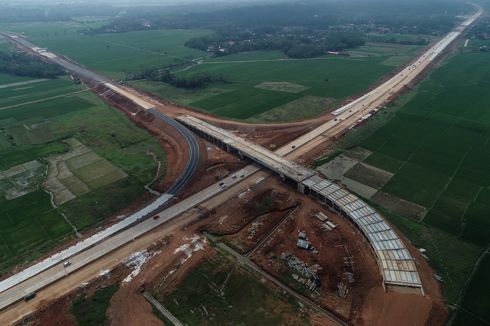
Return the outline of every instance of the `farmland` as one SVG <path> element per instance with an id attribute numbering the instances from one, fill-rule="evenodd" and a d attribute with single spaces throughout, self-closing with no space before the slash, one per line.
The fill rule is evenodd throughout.
<path id="1" fill-rule="evenodd" d="M 209 32 L 202 30 L 158 30 L 135 32 L 89 35 L 84 35 L 80 31 L 89 27 L 94 27 L 96 23 L 88 24 L 72 21 L 68 22 L 58 22 L 53 24 L 43 23 L 0 25 L 0 29 L 24 33 L 33 43 L 64 55 L 77 62 L 90 68 L 107 77 L 118 79 L 123 77 L 128 73 L 137 71 L 144 67 L 159 67 L 180 61 L 202 57 L 207 54 L 201 51 L 188 48 L 184 46 L 186 40 L 196 36 L 205 35 Z"/>
<path id="2" fill-rule="evenodd" d="M 157 163 L 149 153 L 155 154 L 158 160 L 164 162 L 165 157 L 159 144 L 151 135 L 136 127 L 121 113 L 108 107 L 93 94 L 65 79 L 39 80 L 21 85 L 13 85 L 7 75 L 5 84 L 0 84 L 0 187 L 0 274 L 12 266 L 38 257 L 61 242 L 73 237 L 74 228 L 81 232 L 99 224 L 138 198 L 145 191 L 143 186 L 152 180 L 156 172 Z M 46 191 L 52 192 L 57 207 L 52 207 L 50 194 Z M 79 155 L 74 155 L 74 148 L 79 148 Z"/>
<path id="3" fill-rule="evenodd" d="M 112 296 L 118 291 L 118 285 L 113 285 L 97 290 L 91 297 L 85 296 L 78 297 L 72 304 L 70 311 L 76 319 L 76 324 L 80 326 L 105 325 L 108 324 L 107 310 L 108 310 Z"/>
<path id="4" fill-rule="evenodd" d="M 455 303 L 466 280 L 479 254 L 488 246 L 490 237 L 490 172 L 488 168 L 490 161 L 490 96 L 487 90 L 490 85 L 487 77 L 490 72 L 490 55 L 470 50 L 460 50 L 413 91 L 404 96 L 392 106 L 349 134 L 340 146 L 341 154 L 332 160 L 354 160 L 340 178 L 344 181 L 350 178 L 372 189 L 373 193 L 364 196 L 390 218 L 415 245 L 426 249 L 431 263 L 442 277 L 444 294 L 449 303 Z M 465 295 L 464 304 L 465 314 L 476 316 L 476 320 L 488 318 L 477 302 Z M 478 298 L 484 296 L 485 288 L 471 285 L 467 292 Z M 480 278 L 479 284 L 488 284 L 488 273 L 478 272 L 476 278 Z M 368 153 L 361 158 L 353 154 L 360 152 Z M 371 171 L 361 176 L 356 171 Z M 418 211 L 411 215 L 408 208 Z M 328 171 L 329 162 L 322 169 Z M 488 264 L 482 263 L 482 270 Z M 374 179 L 369 180 L 367 174 Z"/>
<path id="5" fill-rule="evenodd" d="M 478 245 L 485 245 L 490 235 L 481 232 L 489 231 L 485 212 L 490 204 L 488 189 L 490 182 L 490 175 L 487 167 L 490 160 L 489 140 L 490 136 L 490 112 L 488 108 L 490 97 L 486 96 L 484 90 L 490 85 L 484 77 L 488 72 L 489 56 L 470 53 L 465 53 L 452 58 L 450 62 L 433 73 L 430 79 L 423 83 L 418 94 L 387 124 L 361 143 L 360 146 L 374 152 L 365 160 L 369 164 L 389 170 L 395 174 L 384 186 L 382 190 L 393 195 L 426 207 L 429 210 L 423 221 Z M 459 84 L 460 80 L 468 80 L 465 85 Z M 390 162 L 388 167 L 383 161 Z"/>
<path id="6" fill-rule="evenodd" d="M 161 83 L 138 81 L 133 84 L 175 102 L 193 107 L 218 116 L 252 122 L 290 121 L 313 117 L 325 112 L 339 104 L 341 100 L 362 92 L 378 79 L 409 60 L 421 47 L 379 43 L 369 43 L 353 50 L 350 57 L 334 56 L 298 60 L 285 58 L 279 51 L 260 51 L 234 54 L 223 57 L 212 58 L 190 68 L 176 72 L 177 76 L 188 77 L 197 74 L 222 74 L 229 83 L 215 83 L 202 90 L 187 90 L 177 89 Z"/>
<path id="7" fill-rule="evenodd" d="M 479 268 L 473 277 L 464 297 L 464 299 L 461 304 L 461 308 L 455 318 L 454 325 L 488 325 L 486 321 L 490 320 L 490 313 L 488 310 L 490 303 L 488 295 L 490 291 L 490 257 L 488 252 L 483 258 L 479 266 Z"/>
<path id="8" fill-rule="evenodd" d="M 81 31 L 89 27 L 96 27 L 98 23 L 83 23 L 72 21 L 52 24 L 40 23 L 0 25 L 4 29 L 24 33 L 34 43 L 64 55 L 108 77 L 119 79 L 145 68 L 154 68 L 199 58 L 201 64 L 186 68 L 176 67 L 174 72 L 179 77 L 187 77 L 199 74 L 222 74 L 228 82 L 216 82 L 203 89 L 193 90 L 180 89 L 160 82 L 148 81 L 133 81 L 133 85 L 154 93 L 168 100 L 227 118 L 255 122 L 288 121 L 310 118 L 326 112 L 338 105 L 344 99 L 362 92 L 379 79 L 397 67 L 409 61 L 422 47 L 413 45 L 372 42 L 352 50 L 349 57 L 333 56 L 297 60 L 287 58 L 281 51 L 259 51 L 238 53 L 222 57 L 210 58 L 206 52 L 186 47 L 184 43 L 193 37 L 207 35 L 210 31 L 193 29 L 187 30 L 170 29 L 84 35 Z"/>

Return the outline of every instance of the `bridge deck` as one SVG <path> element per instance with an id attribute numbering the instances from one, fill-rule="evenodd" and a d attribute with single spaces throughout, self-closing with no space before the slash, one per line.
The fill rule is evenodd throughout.
<path id="1" fill-rule="evenodd" d="M 230 147 L 238 151 L 245 156 L 266 167 L 296 182 L 300 182 L 316 174 L 315 171 L 304 167 L 262 147 L 246 140 L 243 138 L 221 128 L 216 127 L 206 122 L 191 116 L 181 116 L 176 119 L 190 128 L 205 134 L 222 142 L 226 146 Z"/>

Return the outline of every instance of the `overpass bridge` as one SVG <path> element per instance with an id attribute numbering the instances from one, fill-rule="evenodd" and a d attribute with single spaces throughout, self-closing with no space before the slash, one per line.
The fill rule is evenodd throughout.
<path id="1" fill-rule="evenodd" d="M 300 193 L 309 195 L 321 203 L 337 211 L 353 223 L 368 241 L 374 252 L 383 280 L 384 287 L 406 287 L 414 289 L 419 293 L 424 293 L 420 278 L 413 258 L 403 242 L 385 219 L 360 198 L 334 183 L 319 176 L 314 170 L 307 168 L 261 146 L 253 143 L 228 131 L 210 124 L 195 117 L 184 115 L 176 119 L 204 138 L 228 151 L 250 159 L 280 175 L 282 179 L 294 185 Z"/>

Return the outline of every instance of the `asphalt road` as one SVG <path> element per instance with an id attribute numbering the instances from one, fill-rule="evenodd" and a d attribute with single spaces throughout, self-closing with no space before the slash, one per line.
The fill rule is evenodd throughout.
<path id="1" fill-rule="evenodd" d="M 191 210 L 204 202 L 222 193 L 227 191 L 242 180 L 254 174 L 259 170 L 258 166 L 250 165 L 222 180 L 227 186 L 220 186 L 218 182 L 197 193 L 158 213 L 159 218 L 150 218 L 142 219 L 121 231 L 102 238 L 97 243 L 87 246 L 68 257 L 64 254 L 58 253 L 48 258 L 51 264 L 38 263 L 30 267 L 29 273 L 20 272 L 5 280 L 0 283 L 0 316 L 2 310 L 22 299 L 27 294 L 38 291 L 47 286 L 86 266 L 92 262 L 133 241 L 137 238 L 185 213 L 197 213 Z M 63 268 L 63 261 L 69 258 L 71 264 L 68 268 Z M 257 180 L 248 180 L 250 185 Z M 24 277 L 19 279 L 19 273 Z"/>
<path id="2" fill-rule="evenodd" d="M 193 133 L 183 125 L 179 122 L 158 111 L 154 109 L 150 109 L 149 111 L 158 118 L 164 121 L 175 128 L 184 138 L 188 144 L 189 148 L 189 159 L 186 164 L 184 171 L 174 184 L 166 192 L 175 196 L 180 192 L 191 179 L 197 168 L 199 163 L 200 154 L 199 153 L 199 145 Z"/>

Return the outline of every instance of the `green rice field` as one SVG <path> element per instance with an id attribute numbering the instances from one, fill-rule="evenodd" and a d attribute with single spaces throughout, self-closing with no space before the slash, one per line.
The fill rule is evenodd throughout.
<path id="1" fill-rule="evenodd" d="M 43 23 L 0 25 L 4 29 L 24 33 L 33 43 L 64 55 L 106 76 L 118 79 L 144 68 L 161 67 L 165 65 L 199 58 L 201 64 L 185 69 L 181 67 L 175 68 L 175 74 L 183 77 L 201 73 L 221 74 L 230 82 L 216 83 L 202 90 L 181 90 L 159 82 L 135 81 L 133 85 L 155 93 L 163 98 L 226 118 L 256 122 L 290 121 L 313 117 L 326 112 L 338 105 L 344 99 L 362 92 L 384 75 L 410 60 L 422 47 L 417 46 L 382 43 L 370 43 L 350 51 L 350 57 L 332 56 L 301 60 L 287 60 L 281 51 L 262 51 L 239 53 L 223 57 L 210 58 L 206 52 L 189 48 L 184 45 L 189 38 L 210 34 L 205 30 L 156 30 L 88 35 L 83 34 L 84 28 L 101 25 L 101 22 L 83 22 L 71 21 L 51 24 Z"/>
<path id="2" fill-rule="evenodd" d="M 487 166 L 490 162 L 490 96 L 487 91 L 490 84 L 486 77 L 490 70 L 490 56 L 475 53 L 465 53 L 454 57 L 445 65 L 433 73 L 429 79 L 422 84 L 416 96 L 400 110 L 392 120 L 359 145 L 374 152 L 366 161 L 375 166 L 386 169 L 396 174 L 384 187 L 384 191 L 430 209 L 423 222 L 479 245 L 484 245 L 490 240 L 490 220 L 487 215 L 490 208 L 490 171 Z"/>
<path id="3" fill-rule="evenodd" d="M 214 115 L 252 122 L 266 122 L 289 121 L 309 118 L 326 112 L 339 104 L 341 100 L 360 93 L 396 67 L 406 62 L 419 51 L 421 47 L 376 43 L 370 43 L 354 50 L 351 57 L 327 56 L 313 59 L 289 60 L 279 51 L 261 51 L 235 54 L 206 60 L 200 64 L 184 70 L 176 71 L 177 76 L 186 77 L 202 73 L 223 75 L 229 83 L 215 83 L 202 90 L 181 90 L 156 82 L 137 81 L 133 84 L 177 103 L 187 105 Z"/>
<path id="4" fill-rule="evenodd" d="M 490 320 L 490 312 L 488 308 L 490 305 L 490 298 L 487 293 L 490 293 L 490 255 L 487 253 L 483 258 L 467 289 L 463 300 L 454 321 L 453 325 L 457 326 L 470 325 L 478 326 L 481 325 L 488 325 L 488 321 Z"/>
<path id="5" fill-rule="evenodd" d="M 121 33 L 113 33 L 90 35 L 84 35 L 81 31 L 89 27 L 100 25 L 102 23 L 86 23 L 74 21 L 68 22 L 46 23 L 28 23 L 4 25 L 0 24 L 0 28 L 25 34 L 33 44 L 48 48 L 53 51 L 64 55 L 75 61 L 92 69 L 103 75 L 113 78 L 122 78 L 128 73 L 137 71 L 144 67 L 160 67 L 173 63 L 205 56 L 206 52 L 185 47 L 184 42 L 193 37 L 205 35 L 211 32 L 203 30 L 156 30 Z"/>
<path id="6" fill-rule="evenodd" d="M 418 220 L 401 216 L 380 206 L 376 206 L 418 247 L 426 248 L 431 264 L 443 278 L 442 288 L 448 303 L 456 303 L 479 255 L 490 244 L 490 140 L 490 79 L 490 54 L 468 50 L 461 50 L 435 71 L 413 91 L 403 97 L 399 102 L 354 131 L 347 135 L 344 146 L 359 146 L 372 152 L 363 162 L 395 174 L 380 190 L 393 196 L 425 207 L 428 211 L 423 218 Z M 475 276 L 463 299 L 463 309 L 459 310 L 455 323 L 463 326 L 465 318 L 473 325 L 485 325 L 489 323 L 488 314 L 482 305 L 488 295 L 489 272 L 485 272 L 488 258 Z"/>

